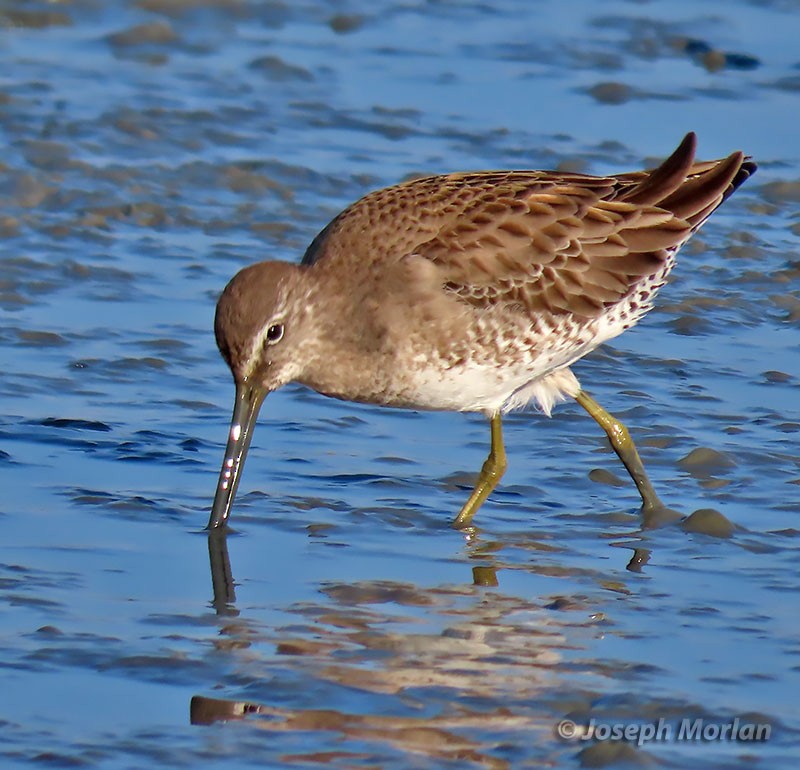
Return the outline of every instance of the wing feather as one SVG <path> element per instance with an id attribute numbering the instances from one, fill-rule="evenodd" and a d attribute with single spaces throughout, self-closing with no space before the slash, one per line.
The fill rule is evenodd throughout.
<path id="1" fill-rule="evenodd" d="M 721 161 L 694 163 L 696 138 L 690 133 L 669 158 L 654 170 L 604 177 L 536 171 L 484 172 L 423 178 L 372 193 L 341 213 L 310 245 L 302 264 L 369 272 L 413 256 L 425 258 L 436 268 L 444 290 L 477 308 L 506 304 L 528 310 L 595 318 L 630 294 L 642 279 L 660 273 L 672 256 L 719 204 L 754 171 L 755 165 L 738 152 Z"/>

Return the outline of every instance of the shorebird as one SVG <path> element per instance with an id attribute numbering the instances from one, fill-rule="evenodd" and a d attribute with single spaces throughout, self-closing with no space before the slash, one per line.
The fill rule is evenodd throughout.
<path id="1" fill-rule="evenodd" d="M 637 487 L 644 512 L 662 507 L 626 427 L 583 390 L 570 367 L 580 358 L 633 325 L 652 307 L 654 297 L 673 267 L 678 250 L 706 220 L 757 168 L 741 151 L 717 161 L 695 162 L 696 136 L 690 132 L 668 159 L 655 169 L 601 177 L 549 171 L 496 171 L 429 176 L 372 192 L 340 213 L 313 239 L 300 264 L 269 260 L 241 269 L 224 289 L 215 311 L 216 342 L 233 375 L 236 391 L 230 431 L 208 526 L 213 529 L 227 524 L 258 414 L 266 394 L 295 381 L 328 396 L 351 401 L 411 409 L 483 412 L 490 422 L 491 448 L 473 490 L 452 524 L 465 528 L 503 475 L 507 464 L 502 435 L 502 415 L 534 401 L 549 416 L 555 403 L 572 396 L 600 424 Z"/>

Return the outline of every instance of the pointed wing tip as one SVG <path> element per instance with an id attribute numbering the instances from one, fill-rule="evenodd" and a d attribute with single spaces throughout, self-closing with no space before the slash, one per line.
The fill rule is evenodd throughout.
<path id="1" fill-rule="evenodd" d="M 675 150 L 657 167 L 651 171 L 632 189 L 620 198 L 626 202 L 644 205 L 656 204 L 678 190 L 685 181 L 693 165 L 697 146 L 697 135 L 693 132 L 688 132 Z"/>
<path id="2" fill-rule="evenodd" d="M 698 143 L 697 133 L 693 131 L 689 131 L 680 142 L 675 154 L 689 154 L 693 157 L 695 155 Z"/>

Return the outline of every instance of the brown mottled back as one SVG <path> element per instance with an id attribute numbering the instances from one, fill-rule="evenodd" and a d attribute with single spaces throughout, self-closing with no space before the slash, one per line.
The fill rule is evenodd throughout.
<path id="1" fill-rule="evenodd" d="M 654 170 L 603 177 L 543 171 L 484 172 L 428 177 L 374 192 L 345 210 L 319 234 L 304 255 L 303 264 L 354 272 L 369 271 L 377 260 L 386 265 L 411 254 L 425 257 L 440 268 L 445 288 L 476 308 L 509 304 L 531 313 L 565 314 L 594 319 L 618 302 L 643 278 L 663 272 L 679 248 L 716 208 L 756 169 L 739 151 L 720 161 L 694 163 L 696 136 L 690 132 L 667 160 Z"/>

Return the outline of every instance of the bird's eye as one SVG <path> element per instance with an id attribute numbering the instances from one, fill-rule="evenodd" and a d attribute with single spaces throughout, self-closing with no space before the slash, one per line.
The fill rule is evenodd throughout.
<path id="1" fill-rule="evenodd" d="M 265 340 L 266 344 L 271 345 L 280 341 L 284 334 L 284 324 L 272 324 L 267 330 Z"/>

